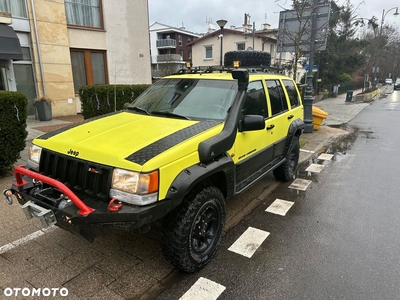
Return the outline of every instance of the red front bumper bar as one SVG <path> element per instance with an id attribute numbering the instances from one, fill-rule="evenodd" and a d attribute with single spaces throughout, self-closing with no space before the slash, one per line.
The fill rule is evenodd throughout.
<path id="1" fill-rule="evenodd" d="M 20 187 L 28 183 L 22 179 L 21 174 L 40 181 L 44 183 L 48 184 L 58 189 L 74 203 L 77 207 L 79 209 L 78 214 L 84 216 L 88 215 L 95 210 L 88 206 L 78 197 L 64 184 L 56 180 L 41 174 L 26 169 L 22 166 L 19 166 L 14 169 L 14 174 L 16 181 L 14 184 L 15 186 Z"/>

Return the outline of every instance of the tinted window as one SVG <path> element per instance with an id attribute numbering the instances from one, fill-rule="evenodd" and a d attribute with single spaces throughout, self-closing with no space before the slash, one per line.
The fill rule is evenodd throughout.
<path id="1" fill-rule="evenodd" d="M 289 99 L 290 104 L 292 108 L 298 106 L 299 106 L 300 102 L 299 96 L 296 88 L 292 80 L 283 80 Z"/>
<path id="2" fill-rule="evenodd" d="M 267 118 L 268 114 L 268 111 L 266 103 L 266 98 L 263 86 L 261 81 L 256 81 L 254 82 L 250 82 L 247 89 L 245 102 L 243 108 L 243 113 L 246 115 L 261 115 Z"/>
<path id="3" fill-rule="evenodd" d="M 267 80 L 266 83 L 267 85 L 270 102 L 271 105 L 272 115 L 276 115 L 287 110 L 288 110 L 288 106 L 280 81 L 276 80 Z"/>

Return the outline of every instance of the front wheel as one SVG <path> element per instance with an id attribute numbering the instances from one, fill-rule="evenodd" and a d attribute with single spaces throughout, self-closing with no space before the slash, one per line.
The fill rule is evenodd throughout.
<path id="1" fill-rule="evenodd" d="M 223 195 L 220 190 L 215 187 L 201 187 L 191 192 L 180 206 L 165 217 L 163 224 L 163 252 L 165 257 L 171 264 L 180 269 L 187 272 L 194 272 L 205 266 L 212 258 L 215 254 L 223 233 L 225 221 L 225 200 Z"/>
<path id="2" fill-rule="evenodd" d="M 292 179 L 293 179 L 298 164 L 300 153 L 300 149 L 299 140 L 297 136 L 294 136 L 290 145 L 287 153 L 285 162 L 275 169 L 274 169 L 273 173 L 276 179 L 282 181 L 288 181 Z"/>

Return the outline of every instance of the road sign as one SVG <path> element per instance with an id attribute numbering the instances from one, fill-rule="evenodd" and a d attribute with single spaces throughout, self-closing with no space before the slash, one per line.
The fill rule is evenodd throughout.
<path id="1" fill-rule="evenodd" d="M 311 39 L 311 23 L 312 15 L 316 14 L 317 18 L 316 19 L 315 50 L 320 51 L 326 49 L 326 44 L 328 33 L 328 25 L 330 13 L 330 4 L 326 5 L 320 5 L 313 8 L 305 8 L 301 16 L 298 15 L 298 11 L 294 10 L 286 10 L 280 12 L 278 32 L 277 51 L 280 52 L 296 52 L 296 38 L 300 33 L 300 41 L 298 45 L 302 51 L 309 52 L 311 47 L 310 43 Z M 306 28 L 300 32 L 299 33 L 299 28 Z"/>

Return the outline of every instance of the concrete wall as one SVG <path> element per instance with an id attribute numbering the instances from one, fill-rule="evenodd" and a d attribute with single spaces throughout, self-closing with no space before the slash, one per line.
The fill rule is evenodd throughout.
<path id="1" fill-rule="evenodd" d="M 35 75 L 37 80 L 38 90 L 39 97 L 46 96 L 52 100 L 52 105 L 53 117 L 76 114 L 76 107 L 74 104 L 74 93 L 72 73 L 69 48 L 69 43 L 64 4 L 64 0 L 34 0 L 34 8 L 36 20 L 36 24 L 34 23 L 33 12 L 31 5 L 31 1 L 27 0 L 31 29 L 32 46 Z M 44 78 L 42 76 L 39 60 L 39 56 L 37 42 L 39 42 L 41 55 Z M 37 29 L 37 37 L 35 34 L 35 25 Z M 43 90 L 43 79 L 45 88 Z"/>

